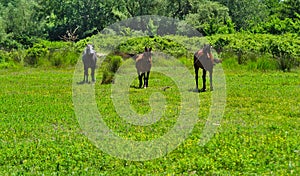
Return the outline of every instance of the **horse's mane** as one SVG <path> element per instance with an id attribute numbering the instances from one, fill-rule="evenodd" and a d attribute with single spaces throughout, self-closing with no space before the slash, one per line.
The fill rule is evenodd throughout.
<path id="1" fill-rule="evenodd" d="M 94 50 L 92 45 L 88 44 L 85 49 L 84 52 L 84 54 L 96 54 L 96 51 Z"/>
<path id="2" fill-rule="evenodd" d="M 205 53 L 210 53 L 211 49 L 211 46 L 209 44 L 205 44 L 203 47 L 202 51 Z"/>

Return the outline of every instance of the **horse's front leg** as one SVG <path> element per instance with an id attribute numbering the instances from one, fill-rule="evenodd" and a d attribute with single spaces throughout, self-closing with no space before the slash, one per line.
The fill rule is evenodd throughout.
<path id="1" fill-rule="evenodd" d="M 95 68 L 91 68 L 91 72 L 92 82 L 95 82 Z"/>
<path id="2" fill-rule="evenodd" d="M 201 92 L 205 92 L 206 90 L 206 71 L 207 70 L 203 69 L 202 80 L 203 85 L 201 90 L 199 91 Z"/>
<path id="3" fill-rule="evenodd" d="M 142 82 L 143 76 L 144 73 L 138 73 L 139 83 L 139 88 L 143 87 L 142 86 Z"/>
<path id="4" fill-rule="evenodd" d="M 196 91 L 199 91 L 198 84 L 198 75 L 199 67 L 195 67 L 195 77 L 196 87 Z"/>
<path id="5" fill-rule="evenodd" d="M 84 70 L 84 77 L 83 82 L 86 83 L 88 82 L 88 68 L 85 67 Z"/>
<path id="6" fill-rule="evenodd" d="M 146 73 L 145 72 L 144 81 L 144 88 L 147 88 L 148 87 L 148 83 L 150 71 Z"/>
<path id="7" fill-rule="evenodd" d="M 211 71 L 209 72 L 210 82 L 210 91 L 213 91 L 213 78 L 212 77 L 213 71 Z"/>

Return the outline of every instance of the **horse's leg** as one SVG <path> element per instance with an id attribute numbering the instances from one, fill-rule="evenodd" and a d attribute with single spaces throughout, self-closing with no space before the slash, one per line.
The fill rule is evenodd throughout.
<path id="1" fill-rule="evenodd" d="M 95 68 L 91 68 L 91 72 L 92 82 L 95 82 Z"/>
<path id="2" fill-rule="evenodd" d="M 139 88 L 143 87 L 142 86 L 143 73 L 139 73 L 138 77 L 139 79 Z"/>
<path id="3" fill-rule="evenodd" d="M 206 71 L 207 70 L 203 69 L 202 79 L 203 85 L 201 90 L 199 91 L 204 92 L 206 91 Z"/>
<path id="4" fill-rule="evenodd" d="M 88 73 L 89 68 L 87 68 L 86 71 L 86 83 L 88 83 L 88 76 L 89 78 Z"/>
<path id="5" fill-rule="evenodd" d="M 198 75 L 199 67 L 195 67 L 195 77 L 196 87 L 196 91 L 199 91 L 198 86 Z"/>
<path id="6" fill-rule="evenodd" d="M 209 71 L 210 83 L 210 91 L 213 91 L 213 84 L 212 77 L 213 71 L 211 71 L 210 73 Z"/>
<path id="7" fill-rule="evenodd" d="M 144 82 L 144 88 L 148 87 L 148 83 L 150 71 L 145 73 Z"/>
<path id="8" fill-rule="evenodd" d="M 86 82 L 87 84 L 88 80 L 88 68 L 86 67 L 84 67 L 84 78 L 83 82 Z"/>
<path id="9" fill-rule="evenodd" d="M 145 78 L 146 80 L 145 76 L 146 78 L 146 73 L 145 72 L 141 74 L 142 78 L 141 79 L 142 83 L 141 81 L 141 85 L 143 85 L 144 88 L 145 86 Z M 144 81 L 144 82 L 143 83 L 143 81 Z M 141 86 L 141 87 L 142 87 L 143 86 Z"/>

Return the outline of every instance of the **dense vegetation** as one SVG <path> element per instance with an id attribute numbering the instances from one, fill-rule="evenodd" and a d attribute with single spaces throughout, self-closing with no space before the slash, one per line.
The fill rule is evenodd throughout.
<path id="1" fill-rule="evenodd" d="M 56 40 L 67 40 L 76 41 L 98 33 L 108 26 L 118 21 L 133 17 L 144 15 L 157 15 L 169 17 L 185 21 L 204 35 L 210 35 L 223 33 L 231 33 L 243 31 L 250 31 L 256 33 L 282 34 L 287 33 L 299 33 L 300 15 L 300 0 L 287 0 L 283 1 L 277 0 L 216 0 L 154 0 L 150 1 L 146 0 L 123 0 L 119 1 L 107 0 L 89 0 L 85 1 L 79 0 L 66 0 L 62 1 L 56 0 L 49 1 L 35 0 L 0 0 L 0 49 L 10 49 L 15 48 L 30 47 L 35 43 L 37 39 Z M 141 23 L 139 25 L 145 26 L 142 30 L 143 33 L 148 30 L 146 26 L 150 23 L 145 24 Z M 173 30 L 169 31 L 172 34 L 176 34 L 178 26 L 174 26 Z M 154 24 L 163 26 L 169 24 Z M 69 37 L 68 34 L 73 34 L 73 37 Z"/>
<path id="2" fill-rule="evenodd" d="M 85 43 L 89 42 L 91 37 L 98 33 L 97 38 L 105 37 L 101 50 L 105 50 L 106 46 L 111 46 L 122 37 L 130 36 L 129 39 L 139 34 L 155 36 L 155 44 L 158 50 L 163 51 L 178 57 L 185 55 L 186 49 L 179 46 L 177 42 L 204 41 L 198 38 L 187 38 L 194 36 L 194 31 L 188 31 L 184 23 L 171 24 L 167 21 L 157 21 L 150 18 L 130 26 L 112 29 L 105 28 L 109 25 L 126 18 L 152 14 L 161 15 L 181 20 L 189 25 L 205 36 L 214 46 L 218 52 L 223 51 L 223 59 L 234 56 L 239 64 L 249 63 L 249 60 L 253 61 L 272 62 L 275 67 L 285 71 L 299 65 L 299 33 L 300 29 L 299 0 L 288 0 L 284 1 L 270 0 L 259 1 L 255 0 L 238 0 L 228 1 L 218 0 L 214 1 L 200 0 L 189 0 L 181 1 L 177 0 L 167 1 L 162 0 L 146 1 L 142 0 L 136 1 L 82 1 L 45 1 L 33 0 L 29 1 L 21 0 L 6 1 L 2 0 L 0 4 L 0 68 L 6 68 L 26 65 L 37 66 L 54 66 L 58 67 L 70 65 L 74 65 L 82 50 Z M 140 39 L 132 39 L 136 41 L 120 46 L 124 52 L 137 53 L 141 51 L 141 45 L 146 44 Z M 100 30 L 104 34 L 108 34 L 109 38 L 100 35 Z M 187 36 L 179 38 L 175 35 Z M 158 36 L 166 36 L 161 38 Z"/>

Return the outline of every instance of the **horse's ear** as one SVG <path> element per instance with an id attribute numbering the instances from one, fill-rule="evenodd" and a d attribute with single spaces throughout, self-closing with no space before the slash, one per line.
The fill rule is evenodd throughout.
<path id="1" fill-rule="evenodd" d="M 147 48 L 146 46 L 144 50 L 146 53 L 148 49 Z"/>
<path id="2" fill-rule="evenodd" d="M 149 50 L 150 53 L 152 51 L 152 47 L 150 47 Z"/>

